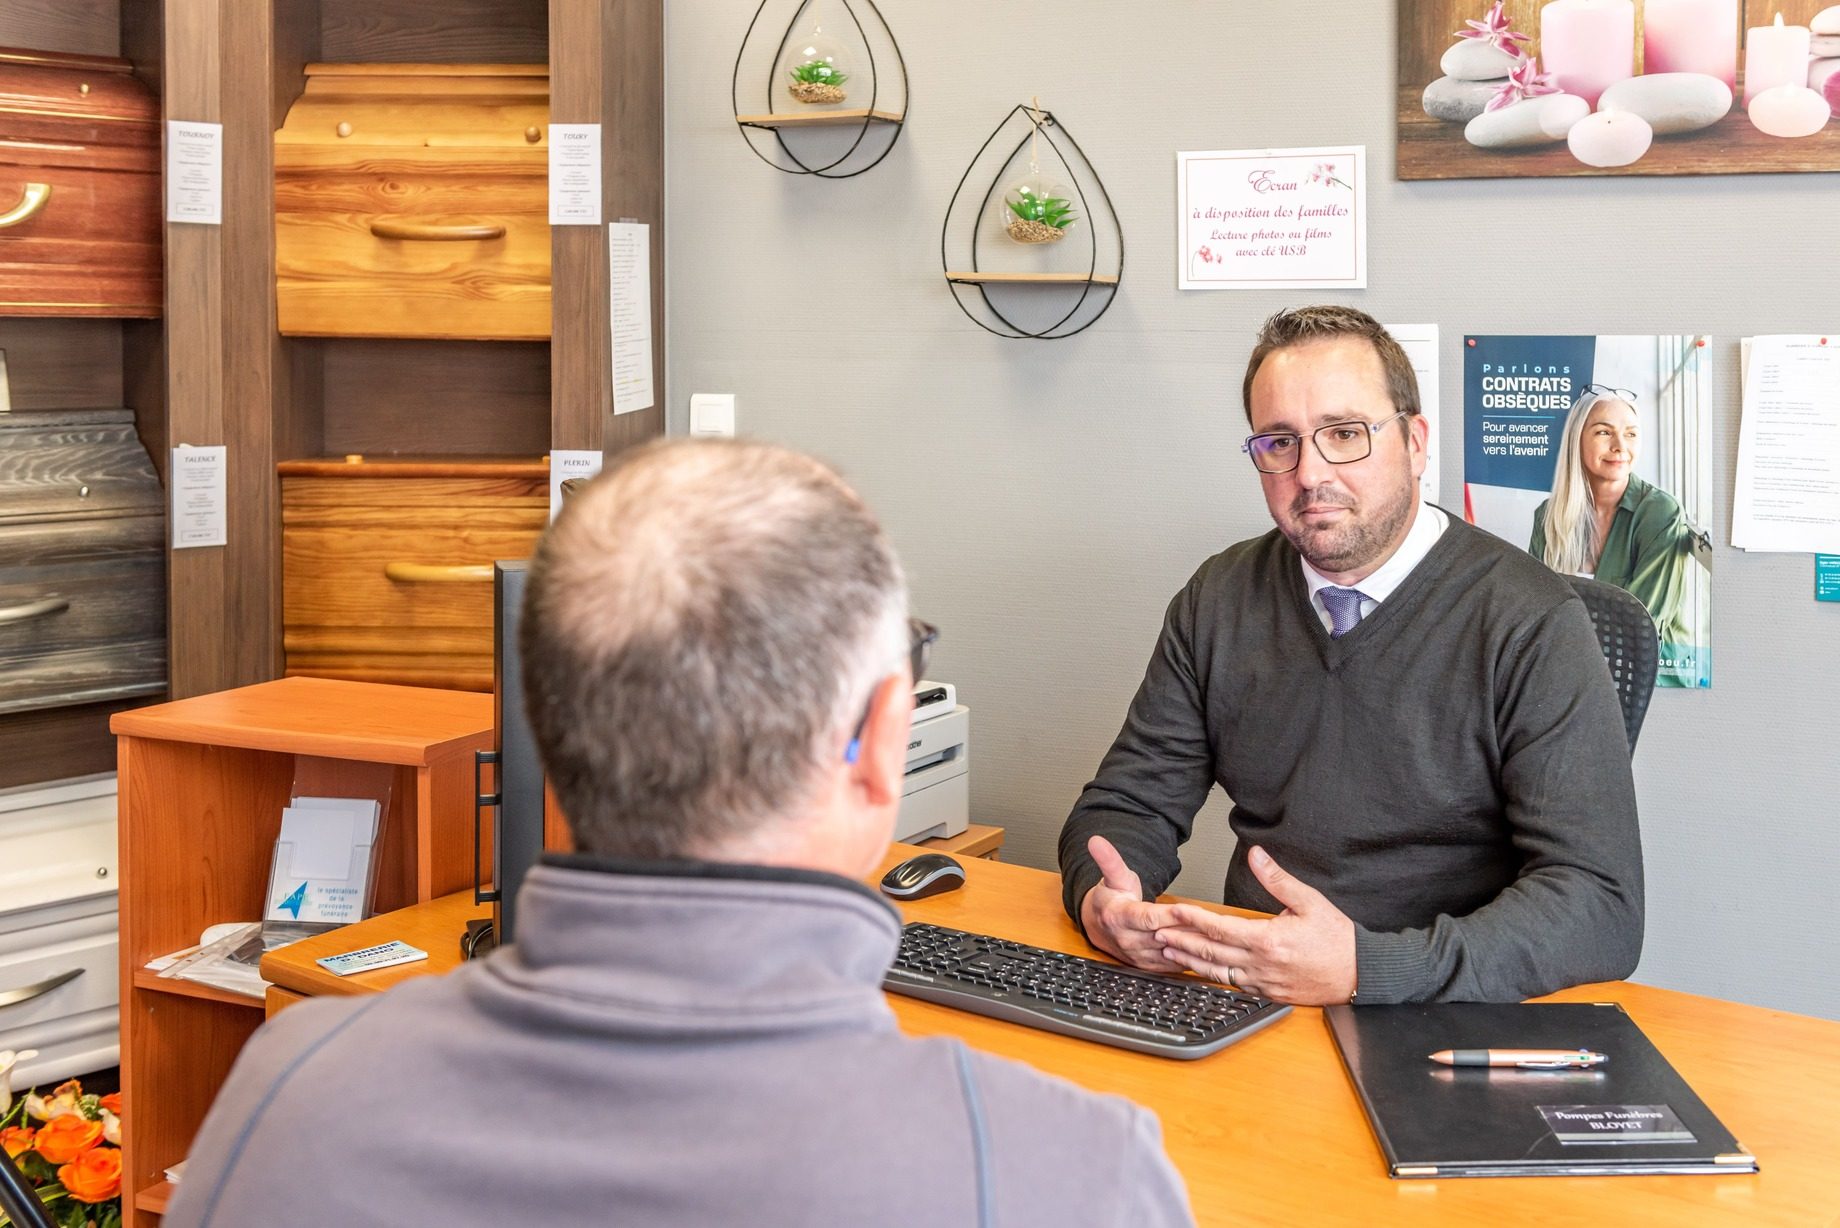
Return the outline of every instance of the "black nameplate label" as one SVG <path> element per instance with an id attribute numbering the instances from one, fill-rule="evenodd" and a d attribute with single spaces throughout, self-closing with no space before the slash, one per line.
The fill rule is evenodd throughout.
<path id="1" fill-rule="evenodd" d="M 1552 1135 L 1562 1143 L 1691 1143 L 1697 1141 L 1668 1105 L 1538 1105 Z"/>

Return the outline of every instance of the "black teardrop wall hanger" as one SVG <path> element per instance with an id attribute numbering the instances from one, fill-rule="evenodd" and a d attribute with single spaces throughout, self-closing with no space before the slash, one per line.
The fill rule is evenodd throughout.
<path id="1" fill-rule="evenodd" d="M 899 138 L 909 107 L 909 85 L 902 51 L 874 0 L 799 0 L 776 45 L 755 36 L 771 0 L 761 0 L 737 53 L 730 86 L 736 125 L 753 153 L 777 171 L 840 180 L 865 173 L 886 158 Z M 771 55 L 763 77 L 765 94 L 748 91 L 744 110 L 743 65 L 769 50 Z M 840 28 L 825 32 L 813 4 L 839 9 L 847 20 Z M 852 49 L 836 36 L 850 39 L 852 33 L 862 64 L 850 63 Z M 761 132 L 771 134 L 771 143 L 756 138 Z M 832 143 L 826 148 L 822 133 L 831 133 Z M 879 42 L 884 50 L 879 62 L 875 48 Z"/>
<path id="2" fill-rule="evenodd" d="M 1110 307 L 1122 277 L 1124 245 L 1123 233 L 1106 187 L 1069 130 L 1035 102 L 1016 106 L 991 133 L 966 168 L 948 206 L 941 233 L 942 267 L 955 301 L 967 317 L 990 333 L 1012 339 L 1062 339 L 1087 329 Z M 1008 149 L 974 207 L 967 186 L 993 147 Z M 1055 288 L 1068 294 L 1077 289 L 1070 306 L 1045 326 L 1016 321 L 1025 306 L 1041 320 L 1056 316 L 1058 305 L 1043 311 L 1041 296 Z M 1084 259 L 1059 256 L 1062 243 L 1080 229 L 1085 229 Z M 999 254 L 983 241 L 987 227 L 1006 250 Z M 1013 146 L 998 142 L 1007 130 L 1020 130 Z M 1049 154 L 1062 171 L 1044 170 Z M 1027 174 L 1011 171 L 1021 160 Z M 1106 249 L 1101 259 L 1102 225 Z M 1013 295 L 1028 294 L 1028 303 Z"/>

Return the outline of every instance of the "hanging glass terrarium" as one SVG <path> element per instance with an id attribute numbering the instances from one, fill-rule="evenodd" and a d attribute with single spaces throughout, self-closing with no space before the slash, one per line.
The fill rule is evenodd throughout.
<path id="1" fill-rule="evenodd" d="M 1002 198 L 999 217 L 1005 231 L 1013 241 L 1023 244 L 1057 243 L 1078 220 L 1071 189 L 1063 184 L 1049 180 L 1042 175 L 1039 157 L 1039 107 L 1029 113 L 1030 125 L 1028 174 L 1008 187 Z"/>
<path id="2" fill-rule="evenodd" d="M 814 24 L 806 34 L 790 41 L 780 62 L 788 92 L 795 101 L 808 105 L 836 105 L 844 102 L 848 95 L 845 87 L 851 76 L 848 59 L 840 45 L 824 33 L 820 25 Z"/>

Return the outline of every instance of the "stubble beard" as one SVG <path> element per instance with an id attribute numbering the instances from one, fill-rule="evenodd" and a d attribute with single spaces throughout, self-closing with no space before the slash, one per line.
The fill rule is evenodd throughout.
<path id="1" fill-rule="evenodd" d="M 1279 527 L 1296 550 L 1320 573 L 1339 574 L 1360 570 L 1378 561 L 1393 543 L 1408 518 L 1416 496 L 1408 468 L 1407 479 L 1384 504 L 1377 506 L 1371 515 L 1361 516 L 1352 498 L 1337 491 L 1301 491 L 1292 502 L 1290 524 Z M 1312 504 L 1329 504 L 1350 508 L 1350 514 L 1334 525 L 1312 528 L 1303 525 L 1301 509 Z"/>

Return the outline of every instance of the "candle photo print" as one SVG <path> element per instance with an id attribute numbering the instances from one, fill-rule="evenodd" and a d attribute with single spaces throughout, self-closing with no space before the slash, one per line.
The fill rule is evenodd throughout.
<path id="1" fill-rule="evenodd" d="M 1464 338 L 1464 518 L 1522 548 L 1561 574 L 1588 576 L 1624 589 L 1640 600 L 1656 626 L 1659 642 L 1658 687 L 1711 687 L 1711 518 L 1710 338 L 1692 335 L 1472 335 Z"/>
<path id="2" fill-rule="evenodd" d="M 1397 173 L 1400 179 L 1652 174 L 1659 175 L 1840 171 L 1840 3 L 1827 0 L 1399 0 Z"/>

